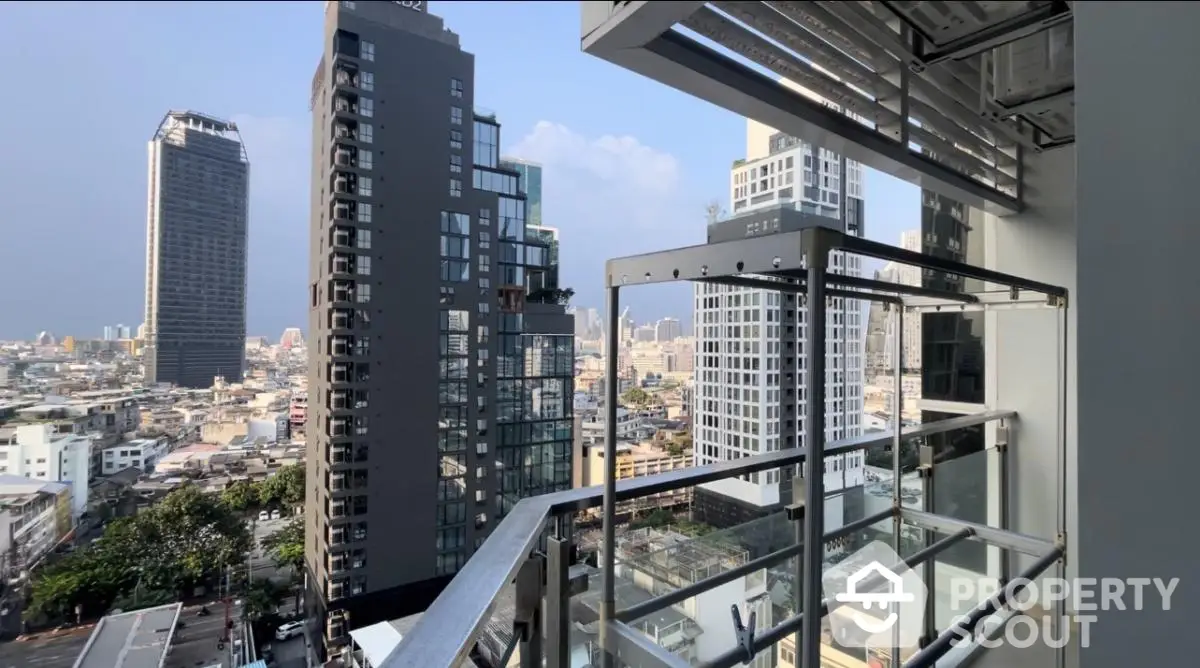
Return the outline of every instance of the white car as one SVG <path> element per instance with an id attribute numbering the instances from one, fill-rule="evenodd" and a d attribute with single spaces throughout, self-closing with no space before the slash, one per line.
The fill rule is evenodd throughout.
<path id="1" fill-rule="evenodd" d="M 266 521 L 270 519 L 270 514 L 265 510 L 259 512 L 258 519 L 260 521 Z"/>
<path id="2" fill-rule="evenodd" d="M 271 511 L 270 518 L 272 520 L 276 520 L 281 519 L 282 515 L 280 510 L 276 509 L 276 510 Z"/>
<path id="3" fill-rule="evenodd" d="M 275 634 L 276 639 L 280 641 L 284 641 L 302 634 L 303 630 L 303 623 L 298 621 L 284 623 L 277 630 Z"/>

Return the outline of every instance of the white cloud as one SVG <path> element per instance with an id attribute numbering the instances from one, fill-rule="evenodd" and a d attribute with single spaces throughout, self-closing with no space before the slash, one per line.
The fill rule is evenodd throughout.
<path id="1" fill-rule="evenodd" d="M 694 196 L 687 187 L 683 168 L 677 157 L 648 145 L 631 136 L 588 137 L 560 124 L 542 121 L 504 153 L 543 164 L 543 224 L 560 228 L 562 279 L 576 290 L 577 302 L 584 306 L 602 306 L 604 262 L 611 258 L 704 243 L 703 197 Z M 638 302 L 645 300 L 641 318 L 678 313 L 678 304 L 655 288 L 647 288 L 660 296 L 629 294 Z"/>
<path id="2" fill-rule="evenodd" d="M 544 164 L 545 197 L 544 212 L 551 218 L 564 214 L 574 217 L 580 215 L 592 220 L 601 214 L 610 217 L 605 227 L 624 226 L 630 223 L 660 225 L 664 222 L 659 215 L 662 209 L 679 204 L 682 180 L 680 163 L 674 156 L 644 144 L 634 137 L 606 135 L 596 138 L 590 138 L 575 132 L 563 125 L 540 120 L 532 130 L 506 153 Z"/>

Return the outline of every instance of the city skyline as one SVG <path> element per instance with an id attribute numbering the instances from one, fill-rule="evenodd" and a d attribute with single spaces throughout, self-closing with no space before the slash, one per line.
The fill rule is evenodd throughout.
<path id="1" fill-rule="evenodd" d="M 0 7 L 0 52 L 17 65 L 9 79 L 47 100 L 46 112 L 28 116 L 15 108 L 0 109 L 0 122 L 26 130 L 4 136 L 1 155 L 23 155 L 22 161 L 0 161 L 0 195 L 13 204 L 6 220 L 29 218 L 44 222 L 10 238 L 9 261 L 0 267 L 0 280 L 21 283 L 36 275 L 55 300 L 31 300 L 13 292 L 0 296 L 0 340 L 26 339 L 45 329 L 59 336 L 101 337 L 104 324 L 141 322 L 144 308 L 145 141 L 166 108 L 195 108 L 237 122 L 249 147 L 252 170 L 248 285 L 248 334 L 275 337 L 287 327 L 305 325 L 307 237 L 303 222 L 307 216 L 308 93 L 322 8 L 319 3 L 263 3 L 235 6 L 240 20 L 232 25 L 208 6 L 171 2 L 149 12 L 134 4 L 93 5 L 64 3 L 48 10 L 35 4 L 7 3 Z M 704 241 L 704 204 L 727 192 L 728 163 L 741 154 L 743 119 L 581 54 L 577 41 L 567 38 L 578 25 L 578 8 L 570 3 L 539 3 L 514 14 L 508 3 L 431 3 L 431 10 L 450 21 L 481 60 L 479 102 L 504 116 L 511 156 L 540 162 L 544 167 L 546 220 L 561 232 L 565 285 L 575 290 L 574 306 L 602 309 L 602 263 L 610 257 Z M 893 243 L 900 231 L 920 226 L 920 190 L 889 177 L 868 171 L 868 228 L 871 237 Z M 632 293 L 628 302 L 641 321 L 675 316 L 690 330 L 690 291 L 674 286 Z M 107 131 L 90 135 L 91 150 L 79 153 L 70 134 L 55 131 L 72 123 L 73 101 L 81 96 L 94 100 L 93 121 Z M 155 59 L 89 57 L 115 38 L 161 55 Z M 35 36 L 51 31 L 64 37 L 64 47 L 47 60 L 29 60 L 37 50 Z M 534 64 L 563 85 L 554 96 L 525 75 Z M 39 249 L 54 246 L 67 258 L 80 258 L 45 272 Z M 53 171 L 72 184 L 72 197 L 63 197 L 36 174 Z M 600 93 L 616 86 L 643 103 L 630 106 Z M 548 40 L 511 40 L 511 33 L 530 30 L 555 37 Z M 83 284 L 106 295 L 104 300 L 84 299 Z M 268 49 L 256 36 L 265 32 L 280 35 Z M 101 272 L 86 258 L 105 256 Z M 153 87 L 130 87 L 133 81 L 156 81 Z M 188 54 L 208 53 L 202 64 Z"/>

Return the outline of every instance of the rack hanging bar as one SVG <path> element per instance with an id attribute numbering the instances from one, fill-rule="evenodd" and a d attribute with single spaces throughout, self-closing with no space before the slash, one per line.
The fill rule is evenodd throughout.
<path id="1" fill-rule="evenodd" d="M 930 668 L 964 637 L 970 637 L 981 622 L 995 613 L 1023 591 L 1026 587 L 1063 556 L 1063 547 L 1056 547 L 1036 561 L 1008 586 L 1002 588 L 992 596 L 983 601 L 955 624 L 942 633 L 927 646 L 915 655 L 905 664 L 905 668 Z"/>
<path id="2" fill-rule="evenodd" d="M 803 294 L 807 292 L 806 284 L 801 282 L 783 282 L 751 277 L 734 276 L 702 280 L 698 282 L 775 291 L 792 294 Z M 898 297 L 891 295 L 827 288 L 825 292 L 827 296 L 896 304 L 903 304 L 903 300 Z"/>
<path id="3" fill-rule="evenodd" d="M 782 269 L 804 267 L 803 238 L 806 230 L 802 230 L 685 247 L 664 251 L 612 259 L 606 263 L 606 287 L 618 287 L 749 274 L 763 274 Z"/>
<path id="4" fill-rule="evenodd" d="M 956 303 L 974 303 L 978 300 L 975 295 L 968 293 L 960 293 L 917 286 L 906 285 L 873 279 L 837 274 L 827 274 L 827 282 L 846 287 L 906 295 L 920 296 L 936 300 L 948 301 Z M 782 271 L 772 272 L 768 275 L 807 281 L 807 271 L 803 269 L 790 269 Z"/>
<path id="5" fill-rule="evenodd" d="M 913 568 L 936 556 L 972 535 L 970 529 L 963 529 L 909 556 L 889 569 L 894 572 L 904 567 Z M 753 650 L 757 653 L 765 650 L 775 645 L 789 634 L 794 632 L 802 625 L 803 612 L 787 618 L 775 626 L 755 636 Z M 741 647 L 735 647 L 701 665 L 705 668 L 730 668 L 743 662 L 745 655 Z M 860 591 L 871 592 L 888 583 L 887 579 L 874 574 L 860 584 Z M 829 614 L 829 602 L 823 599 L 820 606 L 821 619 Z"/>
<path id="6" fill-rule="evenodd" d="M 912 265 L 991 283 L 999 284 L 1014 288 L 1029 290 L 1052 296 L 1066 297 L 1067 292 L 1065 288 L 1027 279 L 913 251 L 862 238 L 835 232 L 836 239 L 830 242 L 835 247 L 851 253 Z"/>
<path id="7" fill-rule="evenodd" d="M 803 549 L 803 544 L 793 544 L 728 570 L 626 608 L 616 613 L 616 620 L 627 623 L 635 621 L 657 611 L 688 599 L 759 570 L 768 568 L 800 554 Z M 825 533 L 826 543 L 857 533 L 894 516 L 896 512 L 892 507 L 845 525 L 837 529 Z"/>

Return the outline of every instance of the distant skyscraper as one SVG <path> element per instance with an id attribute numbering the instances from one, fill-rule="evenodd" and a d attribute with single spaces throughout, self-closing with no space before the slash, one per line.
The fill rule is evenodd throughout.
<path id="1" fill-rule="evenodd" d="M 117 336 L 118 339 L 128 339 L 132 338 L 131 333 L 131 328 L 123 324 L 119 324 L 116 326 Z"/>
<path id="2" fill-rule="evenodd" d="M 116 328 L 112 326 L 106 325 L 103 329 L 103 340 L 107 341 L 111 341 L 116 340 L 117 336 Z"/>
<path id="3" fill-rule="evenodd" d="M 553 229 L 529 227 L 521 174 L 500 164 L 501 129 L 494 114 L 474 107 L 474 56 L 460 48 L 459 37 L 421 3 L 327 1 L 322 56 L 313 78 L 309 317 L 310 353 L 307 412 L 306 603 L 323 659 L 345 645 L 353 628 L 423 611 L 521 497 L 571 488 L 573 325 L 557 291 Z"/>
<path id="4" fill-rule="evenodd" d="M 236 125 L 194 111 L 171 111 L 165 116 L 149 146 L 149 186 L 147 238 L 145 376 L 147 382 L 167 382 L 186 387 L 210 387 L 216 375 L 238 383 L 242 377 L 246 331 L 246 284 L 248 217 L 249 162 Z"/>
<path id="5" fill-rule="evenodd" d="M 303 348 L 305 344 L 302 332 L 299 328 L 286 328 L 283 333 L 280 340 L 280 346 L 285 349 L 299 348 Z"/>
<path id="6" fill-rule="evenodd" d="M 657 342 L 670 342 L 682 335 L 682 330 L 680 322 L 678 319 L 668 317 L 659 320 L 655 325 L 656 335 Z"/>
<path id="7" fill-rule="evenodd" d="M 542 166 L 538 163 L 517 158 L 505 157 L 501 159 L 501 167 L 517 172 L 520 176 L 521 187 L 527 198 L 527 220 L 529 225 L 540 228 L 543 224 L 542 211 Z"/>
<path id="8" fill-rule="evenodd" d="M 867 343 L 867 367 L 869 372 L 876 375 L 890 371 L 894 367 L 896 335 L 895 319 L 890 311 L 885 310 L 885 304 L 873 301 L 869 307 Z M 904 318 L 903 347 L 903 364 L 905 372 L 919 372 L 922 360 L 921 316 L 910 315 Z M 875 274 L 877 279 L 897 284 L 921 287 L 923 269 L 911 265 L 889 262 Z M 902 232 L 899 247 L 920 253 L 922 248 L 920 230 Z"/>
<path id="9" fill-rule="evenodd" d="M 985 401 L 985 357 L 983 312 L 957 312 L 951 309 L 946 312 L 922 314 L 920 328 L 923 355 L 921 360 L 922 400 L 983 405 Z M 962 203 L 923 189 L 922 195 L 920 251 L 926 256 L 983 266 L 985 253 L 984 214 Z M 942 477 L 946 489 L 938 488 L 939 498 L 955 499 L 956 517 L 975 522 L 987 522 L 987 491 L 982 491 L 976 481 L 985 480 L 988 473 L 987 457 L 961 457 L 956 462 L 955 475 Z M 960 456 L 983 450 L 985 442 L 984 426 L 930 436 L 925 443 L 938 452 L 954 449 Z M 933 271 L 922 273 L 921 287 L 951 292 L 981 293 L 986 286 L 981 282 L 956 275 Z M 988 561 L 987 546 L 965 542 L 947 551 L 939 560 L 966 569 L 986 569 Z M 920 419 L 926 423 L 951 418 L 954 414 L 923 410 Z"/>

